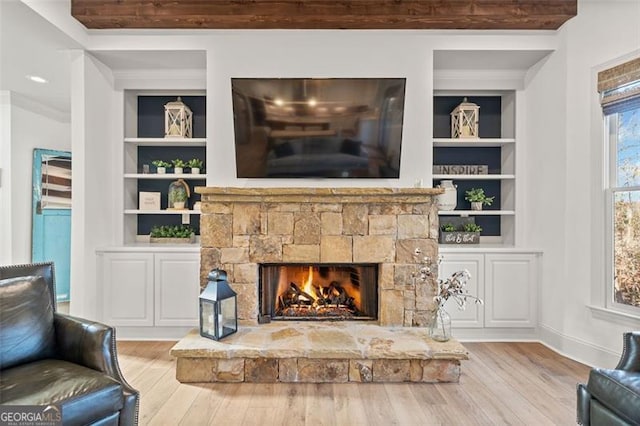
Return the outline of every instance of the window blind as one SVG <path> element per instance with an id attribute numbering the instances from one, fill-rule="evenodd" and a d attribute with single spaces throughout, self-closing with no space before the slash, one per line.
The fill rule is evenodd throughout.
<path id="1" fill-rule="evenodd" d="M 601 95 L 601 104 L 605 115 L 621 112 L 640 107 L 640 57 L 639 57 L 598 73 L 598 90 Z"/>

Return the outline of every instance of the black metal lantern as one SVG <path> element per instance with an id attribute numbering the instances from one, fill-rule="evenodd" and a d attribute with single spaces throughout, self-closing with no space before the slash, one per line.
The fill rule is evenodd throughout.
<path id="1" fill-rule="evenodd" d="M 199 297 L 200 325 L 200 335 L 211 339 L 218 340 L 236 332 L 237 330 L 237 295 L 231 288 L 227 280 L 227 275 L 226 271 L 216 268 L 211 271 L 208 276 L 209 280 L 207 286 Z"/>

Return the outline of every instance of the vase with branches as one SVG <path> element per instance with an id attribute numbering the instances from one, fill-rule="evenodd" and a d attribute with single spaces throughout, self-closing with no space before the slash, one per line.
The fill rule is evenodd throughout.
<path id="1" fill-rule="evenodd" d="M 483 300 L 476 296 L 470 294 L 466 286 L 471 276 L 467 269 L 455 272 L 446 279 L 438 279 L 434 300 L 435 307 L 429 329 L 430 336 L 433 340 L 445 342 L 451 338 L 451 318 L 445 308 L 447 301 L 452 298 L 459 310 L 465 310 L 469 298 L 478 304 L 483 304 Z M 414 254 L 418 264 L 418 271 L 413 274 L 413 277 L 425 282 L 432 273 L 431 260 L 428 256 L 421 256 L 421 250 L 416 248 Z M 438 266 L 442 260 L 438 259 Z"/>

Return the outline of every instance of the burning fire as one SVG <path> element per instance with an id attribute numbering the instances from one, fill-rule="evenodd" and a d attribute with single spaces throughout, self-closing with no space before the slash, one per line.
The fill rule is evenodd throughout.
<path id="1" fill-rule="evenodd" d="M 314 273 L 314 266 L 310 265 L 306 267 L 283 267 L 280 274 L 278 297 L 278 307 L 283 316 L 344 317 L 350 317 L 358 314 L 361 303 L 361 296 L 359 285 L 352 281 L 351 271 L 347 268 L 336 267 L 328 269 L 325 273 Z"/>
<path id="2" fill-rule="evenodd" d="M 303 291 L 310 295 L 314 295 L 316 293 L 312 284 L 313 280 L 313 267 L 309 265 L 308 269 L 308 273 L 306 279 L 305 279 L 303 287 L 302 286 Z"/>

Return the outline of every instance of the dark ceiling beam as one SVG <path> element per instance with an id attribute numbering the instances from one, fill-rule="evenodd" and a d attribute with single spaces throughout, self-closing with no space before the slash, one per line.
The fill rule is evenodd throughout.
<path id="1" fill-rule="evenodd" d="M 71 0 L 71 15 L 90 29 L 461 29 L 554 30 L 577 14 L 577 0 L 333 0 Z"/>

